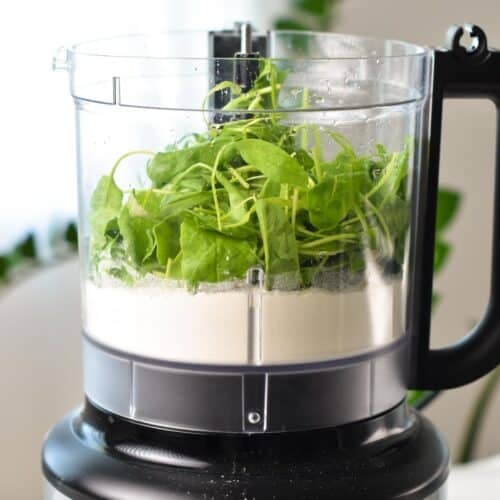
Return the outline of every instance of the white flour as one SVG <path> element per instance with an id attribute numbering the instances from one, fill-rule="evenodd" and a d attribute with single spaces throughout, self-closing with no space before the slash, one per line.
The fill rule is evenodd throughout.
<path id="1" fill-rule="evenodd" d="M 334 292 L 317 289 L 295 292 L 263 291 L 260 299 L 258 291 L 249 301 L 249 292 L 243 288 L 217 292 L 200 292 L 193 294 L 183 289 L 166 286 L 160 279 L 129 287 L 107 278 L 99 286 L 91 281 L 86 282 L 84 293 L 84 328 L 88 335 L 100 343 L 118 350 L 156 359 L 200 363 L 239 364 L 267 364 L 296 363 L 323 360 L 388 344 L 402 334 L 401 281 L 368 283 L 362 290 Z M 249 303 L 256 304 L 256 309 L 249 312 Z"/>

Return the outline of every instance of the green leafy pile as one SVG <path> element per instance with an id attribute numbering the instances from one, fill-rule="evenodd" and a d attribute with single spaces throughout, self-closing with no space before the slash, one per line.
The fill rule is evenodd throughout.
<path id="1" fill-rule="evenodd" d="M 335 131 L 312 124 L 287 125 L 285 121 L 286 112 L 277 112 L 280 89 L 287 75 L 268 60 L 262 59 L 261 72 L 252 89 L 245 93 L 233 82 L 220 83 L 212 92 L 230 91 L 233 97 L 223 110 L 229 119 L 221 125 L 208 125 L 205 133 L 192 135 L 158 153 L 140 151 L 127 153 L 118 160 L 111 172 L 100 179 L 91 199 L 91 257 L 97 273 L 107 273 L 129 283 L 146 274 L 153 273 L 166 279 L 181 280 L 192 290 L 202 283 L 217 283 L 245 278 L 248 269 L 256 266 L 264 268 L 267 288 L 292 289 L 323 285 L 327 276 L 337 276 L 341 273 L 358 274 L 364 269 L 367 254 L 388 272 L 398 273 L 401 265 L 408 222 L 408 205 L 405 197 L 409 155 L 408 144 L 402 151 L 390 153 L 380 144 L 371 155 L 358 155 L 347 139 Z M 145 168 L 151 187 L 124 192 L 115 182 L 115 172 L 122 160 L 135 153 L 152 155 Z M 333 157 L 326 158 L 326 144 L 337 151 Z"/>

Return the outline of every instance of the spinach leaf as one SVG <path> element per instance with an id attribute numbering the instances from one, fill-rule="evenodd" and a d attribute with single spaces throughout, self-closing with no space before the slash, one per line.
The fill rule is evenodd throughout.
<path id="1" fill-rule="evenodd" d="M 167 194 L 162 200 L 160 210 L 161 217 L 166 217 L 176 215 L 184 211 L 192 208 L 196 206 L 203 206 L 204 204 L 213 200 L 213 192 L 208 191 L 199 192 L 175 193 Z"/>
<path id="2" fill-rule="evenodd" d="M 182 149 L 176 149 L 158 153 L 153 158 L 150 162 L 147 168 L 148 175 L 155 187 L 162 187 L 193 165 L 200 162 L 210 165 L 214 163 L 217 156 L 221 149 L 232 140 L 227 137 L 218 137 L 210 141 Z"/>
<path id="3" fill-rule="evenodd" d="M 402 152 L 397 153 L 393 153 L 388 164 L 386 165 L 383 173 L 374 187 L 370 191 L 366 196 L 371 197 L 376 194 L 375 198 L 380 205 L 384 205 L 389 200 L 399 194 L 405 194 L 404 191 L 406 187 L 403 181 L 407 178 L 408 170 L 409 149 L 407 145 Z"/>
<path id="4" fill-rule="evenodd" d="M 256 253 L 256 249 L 249 241 L 236 239 L 211 230 L 204 229 L 192 218 L 187 217 L 181 224 L 180 238 L 182 253 L 182 275 L 191 287 L 195 287 L 200 283 L 204 282 L 213 283 L 235 279 L 244 278 L 248 269 L 259 262 Z"/>
<path id="5" fill-rule="evenodd" d="M 352 208 L 353 198 L 349 188 L 349 183 L 344 175 L 338 175 L 334 177 L 330 177 L 319 183 L 308 191 L 307 200 L 310 222 L 318 229 L 335 229 L 338 225 L 347 215 Z"/>
<path id="6" fill-rule="evenodd" d="M 235 143 L 234 147 L 237 148 L 241 155 L 248 164 L 253 166 L 261 172 L 269 179 L 276 182 L 288 184 L 293 186 L 306 187 L 308 182 L 308 176 L 304 169 L 297 160 L 289 155 L 278 146 L 259 139 L 247 139 Z"/>
<path id="7" fill-rule="evenodd" d="M 394 197 L 390 202 L 381 207 L 380 212 L 383 217 L 393 240 L 405 236 L 408 228 L 410 215 L 408 203 L 398 197 Z"/>
<path id="8" fill-rule="evenodd" d="M 247 211 L 245 206 L 245 202 L 246 198 L 244 192 L 239 188 L 235 185 L 230 182 L 221 172 L 217 172 L 216 176 L 217 180 L 221 183 L 223 187 L 228 194 L 231 208 L 230 215 L 230 221 L 235 222 L 240 221 L 246 217 Z"/>
<path id="9" fill-rule="evenodd" d="M 123 194 L 116 184 L 112 176 L 104 175 L 99 181 L 93 193 L 90 204 L 90 222 L 92 230 L 92 238 L 94 246 L 102 248 L 106 244 L 107 240 L 106 234 L 109 228 L 116 225 L 116 220 L 119 214 L 122 204 L 123 198 Z"/>
<path id="10" fill-rule="evenodd" d="M 180 248 L 180 226 L 178 221 L 174 219 L 165 219 L 153 227 L 153 237 L 156 250 L 157 259 L 160 265 L 165 266 L 169 259 L 175 258 L 179 252 Z"/>
<path id="11" fill-rule="evenodd" d="M 259 222 L 262 239 L 265 258 L 265 267 L 267 286 L 271 288 L 277 284 L 279 288 L 292 289 L 300 288 L 301 279 L 297 244 L 294 231 L 289 221 L 282 208 L 274 204 L 269 199 L 259 199 L 256 203 L 256 209 Z"/>
<path id="12" fill-rule="evenodd" d="M 153 229 L 156 224 L 155 220 L 145 216 L 145 212 L 139 208 L 139 205 L 132 195 L 128 201 L 127 205 L 123 207 L 118 220 L 118 224 L 120 232 L 123 237 L 125 247 L 134 264 L 139 267 L 152 255 L 155 249 L 155 241 L 153 235 Z"/>

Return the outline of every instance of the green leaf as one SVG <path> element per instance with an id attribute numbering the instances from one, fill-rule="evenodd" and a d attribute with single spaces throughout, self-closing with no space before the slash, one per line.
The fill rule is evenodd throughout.
<path id="1" fill-rule="evenodd" d="M 153 253 L 155 249 L 155 241 L 153 235 L 153 229 L 155 225 L 155 221 L 140 215 L 135 215 L 135 205 L 132 196 L 127 206 L 123 207 L 118 220 L 119 230 L 123 237 L 124 241 L 125 247 L 133 262 L 137 266 L 141 266 Z"/>
<path id="2" fill-rule="evenodd" d="M 460 205 L 460 194 L 456 191 L 443 188 L 439 190 L 437 204 L 436 227 L 436 231 L 442 231 L 450 225 L 458 212 Z"/>
<path id="3" fill-rule="evenodd" d="M 377 183 L 368 194 L 369 198 L 375 194 L 377 195 L 375 199 L 379 199 L 379 204 L 383 205 L 399 194 L 405 188 L 404 181 L 407 177 L 408 173 L 408 166 L 409 150 L 407 146 L 405 149 L 398 153 L 394 153 L 385 168 Z"/>
<path id="4" fill-rule="evenodd" d="M 295 7 L 304 12 L 312 15 L 319 16 L 323 16 L 329 13 L 333 4 L 332 0 L 292 0 Z"/>
<path id="5" fill-rule="evenodd" d="M 285 80 L 288 74 L 288 71 L 280 70 L 278 67 L 277 62 L 273 61 L 270 59 L 260 59 L 260 70 L 259 74 L 254 83 L 252 90 L 260 90 L 264 88 L 268 87 L 274 83 L 276 85 L 284 83 Z"/>
<path id="6" fill-rule="evenodd" d="M 258 139 L 248 139 L 237 142 L 234 147 L 239 151 L 241 155 L 248 164 L 253 166 L 263 173 L 266 177 L 275 182 L 288 184 L 292 186 L 307 187 L 308 177 L 304 169 L 295 158 L 292 157 L 278 146 Z"/>
<path id="7" fill-rule="evenodd" d="M 182 149 L 171 150 L 161 153 L 157 153 L 149 163 L 147 169 L 148 176 L 152 180 L 155 187 L 162 187 L 174 179 L 175 177 L 184 172 L 190 167 L 198 163 L 202 162 L 208 165 L 213 165 L 220 150 L 232 140 L 227 137 L 218 137 L 213 140 L 193 146 Z"/>
<path id="8" fill-rule="evenodd" d="M 353 151 L 343 150 L 338 153 L 333 162 L 322 164 L 321 168 L 327 177 L 332 177 L 342 179 L 345 189 L 349 191 L 351 195 L 353 203 L 357 202 L 361 194 L 367 190 L 369 179 L 366 158 L 357 157 Z"/>
<path id="9" fill-rule="evenodd" d="M 92 230 L 92 239 L 94 246 L 101 247 L 107 242 L 106 234 L 108 229 L 118 217 L 121 207 L 123 199 L 123 193 L 117 186 L 114 180 L 111 176 L 105 175 L 99 181 L 92 195 L 90 205 L 90 223 Z"/>
<path id="10" fill-rule="evenodd" d="M 78 246 L 78 233 L 76 224 L 72 222 L 66 227 L 64 234 L 64 241 L 66 241 L 72 248 L 76 250 Z"/>
<path id="11" fill-rule="evenodd" d="M 259 263 L 256 254 L 256 248 L 247 241 L 235 239 L 217 232 L 202 228 L 193 218 L 185 218 L 181 225 L 182 273 L 184 279 L 189 283 L 191 287 L 195 287 L 202 282 L 214 283 L 239 278 L 244 278 L 248 269 Z"/>
<path id="12" fill-rule="evenodd" d="M 434 262 L 434 272 L 437 273 L 441 271 L 443 267 L 447 260 L 451 250 L 451 246 L 444 241 L 438 238 L 435 243 Z"/>
<path id="13" fill-rule="evenodd" d="M 314 166 L 314 161 L 312 157 L 310 156 L 308 152 L 303 149 L 299 149 L 293 153 L 294 158 L 308 171 L 312 170 Z"/>
<path id="14" fill-rule="evenodd" d="M 383 217 L 386 224 L 393 239 L 399 238 L 405 236 L 409 225 L 410 212 L 408 203 L 402 199 L 396 196 L 392 200 L 381 207 L 380 212 Z"/>
<path id="15" fill-rule="evenodd" d="M 208 202 L 213 201 L 213 193 L 210 191 L 198 192 L 176 193 L 168 194 L 162 199 L 160 213 L 161 217 L 173 216 L 196 206 L 202 206 Z"/>
<path id="16" fill-rule="evenodd" d="M 119 230 L 123 238 L 125 247 L 133 262 L 138 267 L 142 266 L 153 254 L 157 246 L 159 236 L 165 236 L 166 227 L 168 226 L 170 230 L 169 235 L 175 239 L 175 230 L 170 221 L 160 219 L 160 215 L 162 202 L 165 195 L 151 190 L 144 190 L 140 191 L 135 191 L 130 195 L 126 204 L 121 211 L 118 221 Z M 167 259 L 171 253 L 165 249 L 166 244 L 171 245 L 178 250 L 178 234 L 177 236 L 177 247 L 175 247 L 175 242 L 165 242 L 160 251 L 161 255 L 164 256 L 162 252 L 168 253 Z M 172 255 L 175 256 L 177 252 Z"/>
<path id="17" fill-rule="evenodd" d="M 122 267 L 112 267 L 108 272 L 110 276 L 114 277 L 126 284 L 130 286 L 134 284 L 134 279 L 126 269 Z"/>
<path id="18" fill-rule="evenodd" d="M 234 82 L 230 81 L 222 81 L 211 89 L 203 101 L 202 108 L 205 109 L 206 107 L 206 103 L 210 96 L 218 92 L 223 95 L 229 91 L 230 91 L 233 96 L 237 96 L 241 94 L 242 90 L 241 86 Z"/>
<path id="19" fill-rule="evenodd" d="M 133 199 L 134 214 L 151 217 L 160 217 L 161 208 L 163 201 L 166 196 L 165 194 L 157 191 L 149 190 L 134 190 L 131 196 Z"/>
<path id="20" fill-rule="evenodd" d="M 300 286 L 301 279 L 297 244 L 294 231 L 282 207 L 273 204 L 269 199 L 259 199 L 256 203 L 256 209 L 260 227 L 265 258 L 266 285 L 270 288 L 277 286 L 280 288 L 295 289 Z"/>
<path id="21" fill-rule="evenodd" d="M 3 255 L 0 255 L 0 283 L 5 282 L 8 280 L 8 275 L 10 268 L 9 261 L 7 257 Z"/>
<path id="22" fill-rule="evenodd" d="M 14 252 L 18 253 L 20 256 L 26 259 L 36 259 L 36 250 L 35 237 L 33 234 L 29 234 L 15 247 Z"/>
<path id="23" fill-rule="evenodd" d="M 166 277 L 172 279 L 183 280 L 182 267 L 182 251 L 180 251 L 175 258 L 167 263 L 167 268 L 168 274 L 166 271 Z"/>
<path id="24" fill-rule="evenodd" d="M 310 29 L 309 26 L 295 19 L 286 17 L 282 17 L 275 20 L 274 25 L 275 29 L 280 30 L 305 31 Z"/>
<path id="25" fill-rule="evenodd" d="M 246 200 L 245 194 L 242 189 L 231 183 L 221 172 L 217 172 L 216 177 L 217 179 L 224 188 L 228 194 L 230 203 L 231 210 L 230 215 L 230 221 L 235 222 L 241 221 L 246 216 L 247 212 L 244 201 Z"/>
<path id="26" fill-rule="evenodd" d="M 337 176 L 328 178 L 318 184 L 308 191 L 307 202 L 310 220 L 317 229 L 334 229 L 346 216 L 352 207 L 352 198 L 348 185 L 344 176 Z"/>
<path id="27" fill-rule="evenodd" d="M 180 248 L 180 230 L 178 220 L 167 219 L 153 226 L 153 233 L 154 243 L 156 250 L 157 259 L 160 265 L 165 266 L 169 259 L 175 258 L 179 252 Z"/>
<path id="28" fill-rule="evenodd" d="M 354 251 L 349 252 L 348 256 L 349 268 L 351 272 L 356 273 L 364 270 L 366 266 L 365 257 L 363 254 L 363 252 L 354 250 Z"/>
<path id="29" fill-rule="evenodd" d="M 406 399 L 408 405 L 415 408 L 420 409 L 420 405 L 425 403 L 425 401 L 429 401 L 429 398 L 433 399 L 438 393 L 434 391 L 420 390 L 412 390 L 407 392 L 407 401 Z"/>
<path id="30" fill-rule="evenodd" d="M 437 292 L 433 292 L 432 295 L 432 300 L 431 302 L 433 312 L 434 310 L 440 302 L 441 300 L 441 295 Z"/>

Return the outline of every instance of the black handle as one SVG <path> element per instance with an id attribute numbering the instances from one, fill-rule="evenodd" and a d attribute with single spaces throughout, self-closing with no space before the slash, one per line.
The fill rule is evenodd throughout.
<path id="1" fill-rule="evenodd" d="M 412 354 L 415 358 L 409 386 L 420 389 L 445 389 L 467 384 L 491 371 L 500 363 L 500 118 L 500 52 L 488 49 L 486 35 L 481 28 L 468 24 L 463 27 L 453 26 L 447 32 L 447 50 L 436 50 L 434 54 L 433 90 L 430 122 L 431 130 L 428 152 L 428 168 L 420 174 L 417 213 L 417 228 L 415 234 L 414 277 L 409 312 L 409 328 L 413 339 Z M 497 110 L 497 138 L 492 265 L 489 303 L 485 315 L 475 328 L 460 342 L 445 348 L 433 350 L 429 346 L 430 321 L 436 213 L 441 138 L 442 104 L 445 97 L 462 98 L 487 98 L 495 103 Z M 459 44 L 465 30 L 471 36 L 472 44 L 467 49 Z"/>

